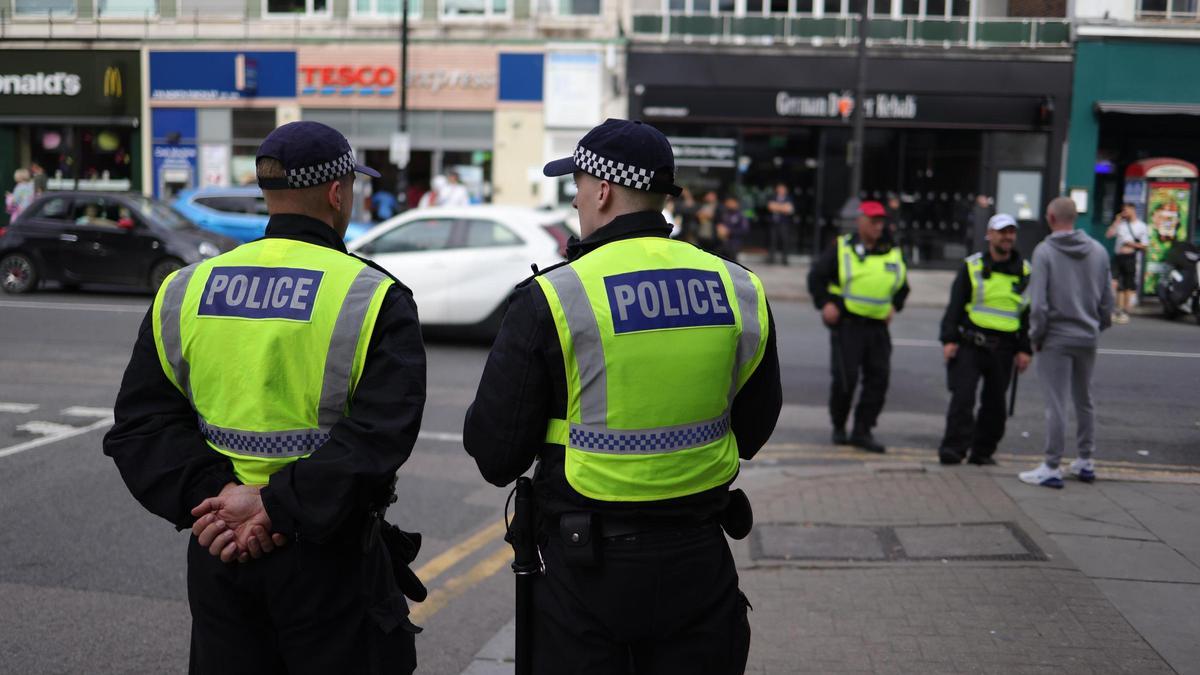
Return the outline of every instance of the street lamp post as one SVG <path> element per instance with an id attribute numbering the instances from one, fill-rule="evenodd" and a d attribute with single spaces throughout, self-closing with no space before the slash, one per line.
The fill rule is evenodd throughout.
<path id="1" fill-rule="evenodd" d="M 400 89 L 399 124 L 399 134 L 406 134 L 408 130 L 408 94 L 407 87 L 409 32 L 409 0 L 400 0 L 402 5 L 400 36 L 401 47 L 399 85 Z M 397 176 L 397 201 L 406 208 L 408 203 L 407 161 L 404 165 L 400 167 Z"/>
<path id="2" fill-rule="evenodd" d="M 871 0 L 861 0 L 861 11 L 858 30 L 859 41 L 857 47 L 857 73 L 854 98 L 852 147 L 849 154 L 851 166 L 848 207 L 852 201 L 856 210 L 862 186 L 862 168 L 865 127 L 865 112 L 867 65 L 867 41 Z"/>

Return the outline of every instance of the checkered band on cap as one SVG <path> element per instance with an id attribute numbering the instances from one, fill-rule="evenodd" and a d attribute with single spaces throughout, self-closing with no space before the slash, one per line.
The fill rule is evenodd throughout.
<path id="1" fill-rule="evenodd" d="M 352 150 L 341 156 L 328 162 L 308 167 L 285 171 L 289 188 L 304 188 L 320 185 L 354 172 L 356 163 Z"/>
<path id="2" fill-rule="evenodd" d="M 631 188 L 639 190 L 649 191 L 655 172 L 605 158 L 581 146 L 577 146 L 573 156 L 576 164 L 581 170 L 595 177 Z"/>

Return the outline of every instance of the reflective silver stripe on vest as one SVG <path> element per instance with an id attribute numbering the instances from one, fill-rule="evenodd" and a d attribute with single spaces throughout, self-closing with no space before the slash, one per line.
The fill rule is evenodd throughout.
<path id="1" fill-rule="evenodd" d="M 733 284 L 738 304 L 742 330 L 738 343 L 729 399 L 730 407 L 737 392 L 740 371 L 747 364 L 751 362 L 757 352 L 761 329 L 758 319 L 758 293 L 748 270 L 733 262 L 724 261 Z"/>
<path id="2" fill-rule="evenodd" d="M 977 267 L 973 273 L 975 284 L 974 302 L 971 311 L 1007 318 L 1018 319 L 1021 313 L 1020 311 L 1008 311 L 992 307 L 985 304 L 986 289 L 985 288 L 985 280 L 981 267 Z"/>
<path id="3" fill-rule="evenodd" d="M 582 424 L 602 428 L 607 425 L 607 378 L 603 344 L 595 315 L 581 280 L 576 270 L 571 265 L 564 265 L 546 274 L 545 278 L 554 287 L 566 318 L 574 349 L 580 381 L 580 411 Z"/>
<path id="4" fill-rule="evenodd" d="M 179 270 L 171 280 L 163 292 L 163 298 L 160 309 L 160 332 L 166 358 L 173 372 L 176 382 L 190 402 L 192 398 L 190 386 L 190 366 L 182 354 L 181 317 L 182 304 L 190 281 L 197 266 L 193 264 Z"/>
<path id="5" fill-rule="evenodd" d="M 569 443 L 571 447 L 596 453 L 626 455 L 667 453 L 707 445 L 720 439 L 728 433 L 730 424 L 728 414 L 705 422 L 643 430 L 616 430 L 580 424 L 570 424 Z"/>
<path id="6" fill-rule="evenodd" d="M 326 432 L 344 415 L 350 390 L 353 367 L 363 325 L 376 290 L 387 277 L 365 264 L 353 281 L 344 299 L 333 330 L 326 358 L 318 415 L 318 426 Z"/>
<path id="7" fill-rule="evenodd" d="M 215 446 L 238 455 L 275 458 L 301 456 L 312 453 L 328 441 L 330 433 L 319 429 L 304 429 L 270 432 L 257 432 L 224 428 L 213 425 L 199 418 L 200 429 L 206 439 Z"/>

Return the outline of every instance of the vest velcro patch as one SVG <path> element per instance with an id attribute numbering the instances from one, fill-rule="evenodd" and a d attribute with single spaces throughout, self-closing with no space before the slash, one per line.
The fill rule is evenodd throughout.
<path id="1" fill-rule="evenodd" d="M 661 269 L 634 272 L 604 277 L 613 323 L 614 333 L 706 326 L 733 325 L 735 320 L 724 285 L 718 272 L 692 269 Z"/>
<path id="2" fill-rule="evenodd" d="M 260 319 L 284 319 L 307 321 L 311 318 L 317 293 L 324 273 L 320 271 L 295 268 L 267 267 L 216 267 L 211 272 L 200 300 L 198 315 Z"/>

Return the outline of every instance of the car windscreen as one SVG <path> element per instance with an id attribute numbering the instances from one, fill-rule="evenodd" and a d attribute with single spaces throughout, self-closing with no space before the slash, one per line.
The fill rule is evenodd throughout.
<path id="1" fill-rule="evenodd" d="M 139 213 L 145 220 L 173 230 L 180 230 L 195 227 L 193 223 L 175 211 L 160 203 L 144 198 L 133 200 Z"/>

